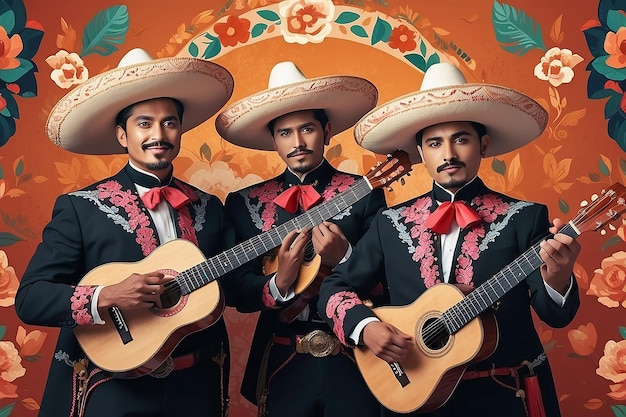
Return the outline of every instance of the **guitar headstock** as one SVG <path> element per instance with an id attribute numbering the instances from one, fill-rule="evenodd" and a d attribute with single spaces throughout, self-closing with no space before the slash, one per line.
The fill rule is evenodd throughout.
<path id="1" fill-rule="evenodd" d="M 405 175 L 409 175 L 412 165 L 408 153 L 402 150 L 397 150 L 391 154 L 387 155 L 387 159 L 383 162 L 378 162 L 376 166 L 372 167 L 366 176 L 373 190 L 374 188 L 386 187 L 393 182 L 399 179 Z"/>
<path id="2" fill-rule="evenodd" d="M 616 182 L 610 188 L 603 190 L 598 198 L 585 207 L 581 208 L 576 216 L 570 223 L 574 225 L 581 234 L 587 231 L 597 231 L 613 221 L 619 219 L 626 211 L 626 188 L 620 183 Z"/>

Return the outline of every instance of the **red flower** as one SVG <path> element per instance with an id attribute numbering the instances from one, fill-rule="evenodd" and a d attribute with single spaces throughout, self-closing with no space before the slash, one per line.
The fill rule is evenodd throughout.
<path id="1" fill-rule="evenodd" d="M 239 43 L 245 43 L 249 38 L 250 19 L 242 19 L 237 16 L 230 15 L 225 23 L 217 23 L 214 27 L 215 32 L 219 37 L 220 41 L 223 46 L 235 46 Z"/>
<path id="2" fill-rule="evenodd" d="M 416 33 L 406 26 L 401 24 L 399 27 L 393 29 L 389 41 L 389 46 L 394 49 L 398 49 L 402 53 L 412 50 L 416 49 L 416 40 L 415 42 Z"/>

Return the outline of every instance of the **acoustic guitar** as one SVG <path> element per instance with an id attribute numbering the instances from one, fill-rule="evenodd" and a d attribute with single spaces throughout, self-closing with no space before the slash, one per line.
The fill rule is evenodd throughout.
<path id="1" fill-rule="evenodd" d="M 414 336 L 415 342 L 403 362 L 389 363 L 379 358 L 365 347 L 355 348 L 355 355 L 358 366 L 368 386 L 377 399 L 388 409 L 400 413 L 433 411 L 447 402 L 463 375 L 468 365 L 486 359 L 495 351 L 498 341 L 498 328 L 495 317 L 488 308 L 543 264 L 539 254 L 540 242 L 531 247 L 491 278 L 470 292 L 468 286 L 442 283 L 431 287 L 415 301 L 407 306 L 374 308 L 374 312 L 380 320 L 391 324 L 403 332 Z M 621 183 L 615 183 L 590 204 L 580 210 L 574 219 L 558 231 L 574 238 L 587 231 L 596 231 L 620 217 L 626 212 L 625 189 Z"/>
<path id="2" fill-rule="evenodd" d="M 79 326 L 73 328 L 76 338 L 89 359 L 99 367 L 121 378 L 132 378 L 141 376 L 156 370 L 167 358 L 185 336 L 208 327 L 220 318 L 224 308 L 223 297 L 217 280 L 229 272 L 279 246 L 290 231 L 313 227 L 338 214 L 369 194 L 371 190 L 387 186 L 410 172 L 411 166 L 408 154 L 403 151 L 396 151 L 370 170 L 366 176 L 360 178 L 347 190 L 292 219 L 268 231 L 247 240 L 221 253 L 206 259 L 195 245 L 185 239 L 177 239 L 161 245 L 143 260 L 136 262 L 115 262 L 104 264 L 93 269 L 82 278 L 79 285 L 111 285 L 119 282 L 134 273 L 142 274 L 154 271 L 159 271 L 172 278 L 165 286 L 159 301 L 153 308 L 142 310 L 121 310 L 115 307 L 108 310 L 110 317 L 103 317 L 105 325 Z"/>

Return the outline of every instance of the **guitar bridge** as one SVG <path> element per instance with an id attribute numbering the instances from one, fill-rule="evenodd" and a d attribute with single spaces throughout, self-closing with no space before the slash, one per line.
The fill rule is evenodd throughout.
<path id="1" fill-rule="evenodd" d="M 118 307 L 110 307 L 108 310 L 115 327 L 123 343 L 123 344 L 127 344 L 133 340 L 125 320 L 121 311 Z"/>

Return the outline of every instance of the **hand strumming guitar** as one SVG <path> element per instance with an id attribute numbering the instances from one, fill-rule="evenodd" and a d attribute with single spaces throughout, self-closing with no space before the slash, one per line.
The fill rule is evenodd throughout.
<path id="1" fill-rule="evenodd" d="M 98 309 L 106 309 L 115 306 L 123 310 L 142 309 L 151 307 L 158 302 L 160 296 L 163 291 L 163 285 L 173 278 L 167 277 L 162 273 L 156 271 L 145 274 L 139 274 L 135 273 L 123 280 L 117 283 L 103 287 L 98 298 Z"/>
<path id="2" fill-rule="evenodd" d="M 411 345 L 413 344 L 413 338 L 409 335 L 402 332 L 394 326 L 390 324 L 378 321 L 374 321 L 366 325 L 363 330 L 361 339 L 364 345 L 373 353 L 380 358 L 389 363 L 398 362 L 402 360 L 407 354 Z"/>
<path id="3" fill-rule="evenodd" d="M 275 282 L 278 289 L 283 295 L 287 293 L 298 277 L 299 273 L 299 269 L 304 259 L 304 250 L 307 243 L 310 239 L 309 229 L 305 228 L 300 231 L 293 230 L 286 235 L 278 252 L 278 267 L 275 278 Z"/>
<path id="4" fill-rule="evenodd" d="M 327 266 L 333 268 L 343 259 L 348 249 L 349 243 L 339 226 L 331 222 L 323 222 L 312 230 L 312 239 L 316 253 L 320 255 L 322 260 L 322 264 Z"/>
<path id="5" fill-rule="evenodd" d="M 556 233 L 553 238 L 547 239 L 541 243 L 541 249 L 539 253 L 544 263 L 540 268 L 542 277 L 549 286 L 563 295 L 565 294 L 571 283 L 573 267 L 581 248 L 580 243 L 572 237 L 561 233 L 556 232 L 566 224 L 561 219 L 555 218 L 553 221 L 554 226 L 550 228 L 550 233 Z"/>

